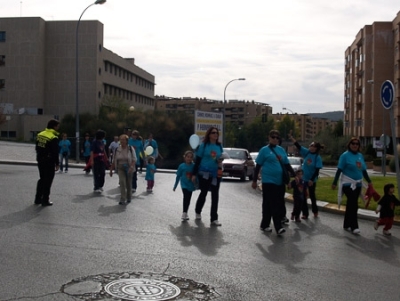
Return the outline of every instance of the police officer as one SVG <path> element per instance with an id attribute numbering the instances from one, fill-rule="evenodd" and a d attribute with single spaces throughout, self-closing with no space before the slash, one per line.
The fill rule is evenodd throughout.
<path id="1" fill-rule="evenodd" d="M 55 172 L 59 170 L 59 163 L 58 148 L 59 141 L 58 136 L 59 120 L 51 119 L 48 123 L 46 129 L 37 135 L 36 144 L 36 149 L 38 166 L 40 178 L 37 183 L 36 195 L 34 203 L 44 206 L 50 206 L 54 204 L 49 201 L 49 197 L 52 183 L 55 175 Z"/>

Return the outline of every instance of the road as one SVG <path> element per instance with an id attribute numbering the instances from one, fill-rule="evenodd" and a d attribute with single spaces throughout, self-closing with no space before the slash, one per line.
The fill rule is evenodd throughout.
<path id="1" fill-rule="evenodd" d="M 65 293 L 62 287 L 74 280 L 96 275 L 105 275 L 120 273 L 158 274 L 184 278 L 207 285 L 214 291 L 215 300 L 394 300 L 400 300 L 400 287 L 398 283 L 400 267 L 400 229 L 395 225 L 392 237 L 384 237 L 381 232 L 373 230 L 373 221 L 360 220 L 361 236 L 356 236 L 342 229 L 343 216 L 322 212 L 318 219 L 311 219 L 300 224 L 292 222 L 287 226 L 287 231 L 283 237 L 259 231 L 261 195 L 250 188 L 250 182 L 242 182 L 235 180 L 224 180 L 221 187 L 219 213 L 222 227 L 210 227 L 209 217 L 210 203 L 209 196 L 200 222 L 194 220 L 194 206 L 198 193 L 194 193 L 189 214 L 191 219 L 186 223 L 181 223 L 182 195 L 180 191 L 173 192 L 174 174 L 157 173 L 154 194 L 146 194 L 144 176 L 139 176 L 139 188 L 131 204 L 124 206 L 118 205 L 119 189 L 116 175 L 111 178 L 107 175 L 104 193 L 100 195 L 92 193 L 93 185 L 92 176 L 85 176 L 83 170 L 71 168 L 68 174 L 56 174 L 51 195 L 54 206 L 45 208 L 33 205 L 34 194 L 38 172 L 36 166 L 12 165 L 0 165 L 0 187 L 1 191 L 0 214 L 0 300 L 82 300 L 72 294 Z M 292 209 L 291 204 L 287 204 L 288 212 Z"/>

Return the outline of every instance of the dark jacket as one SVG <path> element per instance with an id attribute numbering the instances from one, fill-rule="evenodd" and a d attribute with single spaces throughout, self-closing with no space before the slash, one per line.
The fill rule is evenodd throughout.
<path id="1" fill-rule="evenodd" d="M 46 128 L 45 130 L 41 132 L 37 135 L 36 144 L 37 161 L 40 162 L 54 163 L 54 165 L 59 165 L 59 148 L 58 143 L 59 145 L 59 139 L 58 137 L 59 133 L 53 129 Z"/>
<path id="2" fill-rule="evenodd" d="M 394 217 L 394 210 L 396 205 L 400 205 L 400 201 L 393 195 L 385 194 L 378 203 L 381 207 L 380 214 L 380 218 L 393 217 Z"/>

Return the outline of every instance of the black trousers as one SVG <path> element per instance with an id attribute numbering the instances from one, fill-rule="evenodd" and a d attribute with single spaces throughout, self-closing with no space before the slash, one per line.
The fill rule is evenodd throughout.
<path id="1" fill-rule="evenodd" d="M 101 188 L 103 188 L 105 181 L 105 175 L 106 167 L 104 162 L 100 160 L 94 160 L 93 168 L 94 186 L 94 190 Z"/>
<path id="2" fill-rule="evenodd" d="M 183 212 L 186 212 L 187 214 L 190 204 L 192 195 L 192 191 L 190 191 L 186 189 L 183 188 L 182 190 L 183 194 Z"/>
<path id="3" fill-rule="evenodd" d="M 45 161 L 39 161 L 38 164 L 39 175 L 40 177 L 37 183 L 36 193 L 35 200 L 36 203 L 44 203 L 49 202 L 49 197 L 53 180 L 55 175 L 55 163 L 52 161 L 47 161 L 43 160 Z"/>
<path id="4" fill-rule="evenodd" d="M 313 214 L 318 213 L 318 207 L 316 201 L 316 196 L 315 192 L 316 188 L 316 182 L 314 182 L 312 186 L 307 186 L 307 190 L 311 201 L 311 207 Z M 305 200 L 303 204 L 302 211 L 303 216 L 309 217 L 309 211 L 307 202 L 307 198 L 305 195 Z"/>
<path id="5" fill-rule="evenodd" d="M 201 214 L 203 207 L 205 203 L 207 194 L 210 189 L 211 193 L 211 205 L 210 218 L 211 222 L 218 219 L 218 210 L 219 194 L 219 190 L 221 178 L 217 178 L 209 177 L 208 179 L 204 179 L 199 173 L 198 177 L 200 193 L 197 200 L 195 210 L 196 214 Z M 217 182 L 216 185 L 212 185 L 212 181 L 214 178 Z"/>
<path id="6" fill-rule="evenodd" d="M 285 185 L 277 185 L 269 183 L 262 183 L 263 196 L 262 209 L 262 219 L 260 227 L 264 229 L 270 226 L 271 218 L 272 218 L 276 232 L 278 232 L 282 227 L 282 218 L 286 211 L 284 198 L 285 192 Z"/>
<path id="7" fill-rule="evenodd" d="M 346 228 L 351 228 L 351 230 L 357 229 L 359 228 L 358 223 L 357 210 L 358 212 L 358 199 L 361 192 L 361 186 L 356 188 L 354 191 L 350 186 L 343 186 L 343 188 L 342 189 L 347 198 L 346 208 L 344 220 L 343 228 L 348 229 Z"/>

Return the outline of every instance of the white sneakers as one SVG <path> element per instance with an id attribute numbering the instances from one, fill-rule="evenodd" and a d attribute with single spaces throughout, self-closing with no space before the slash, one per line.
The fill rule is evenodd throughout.
<path id="1" fill-rule="evenodd" d="M 181 219 L 183 220 L 181 221 L 185 221 L 189 220 L 188 214 L 185 212 L 183 212 L 182 215 Z"/>
<path id="2" fill-rule="evenodd" d="M 201 214 L 197 214 L 196 212 L 196 216 L 195 219 L 197 220 L 201 220 Z"/>
<path id="3" fill-rule="evenodd" d="M 360 234 L 360 230 L 357 228 L 353 230 L 352 233 L 355 234 Z"/>
<path id="4" fill-rule="evenodd" d="M 211 222 L 211 225 L 216 226 L 221 226 L 222 224 L 217 220 L 213 220 L 215 221 Z"/>
<path id="5" fill-rule="evenodd" d="M 272 232 L 272 228 L 271 227 L 261 228 L 260 226 L 260 230 L 267 232 Z"/>

